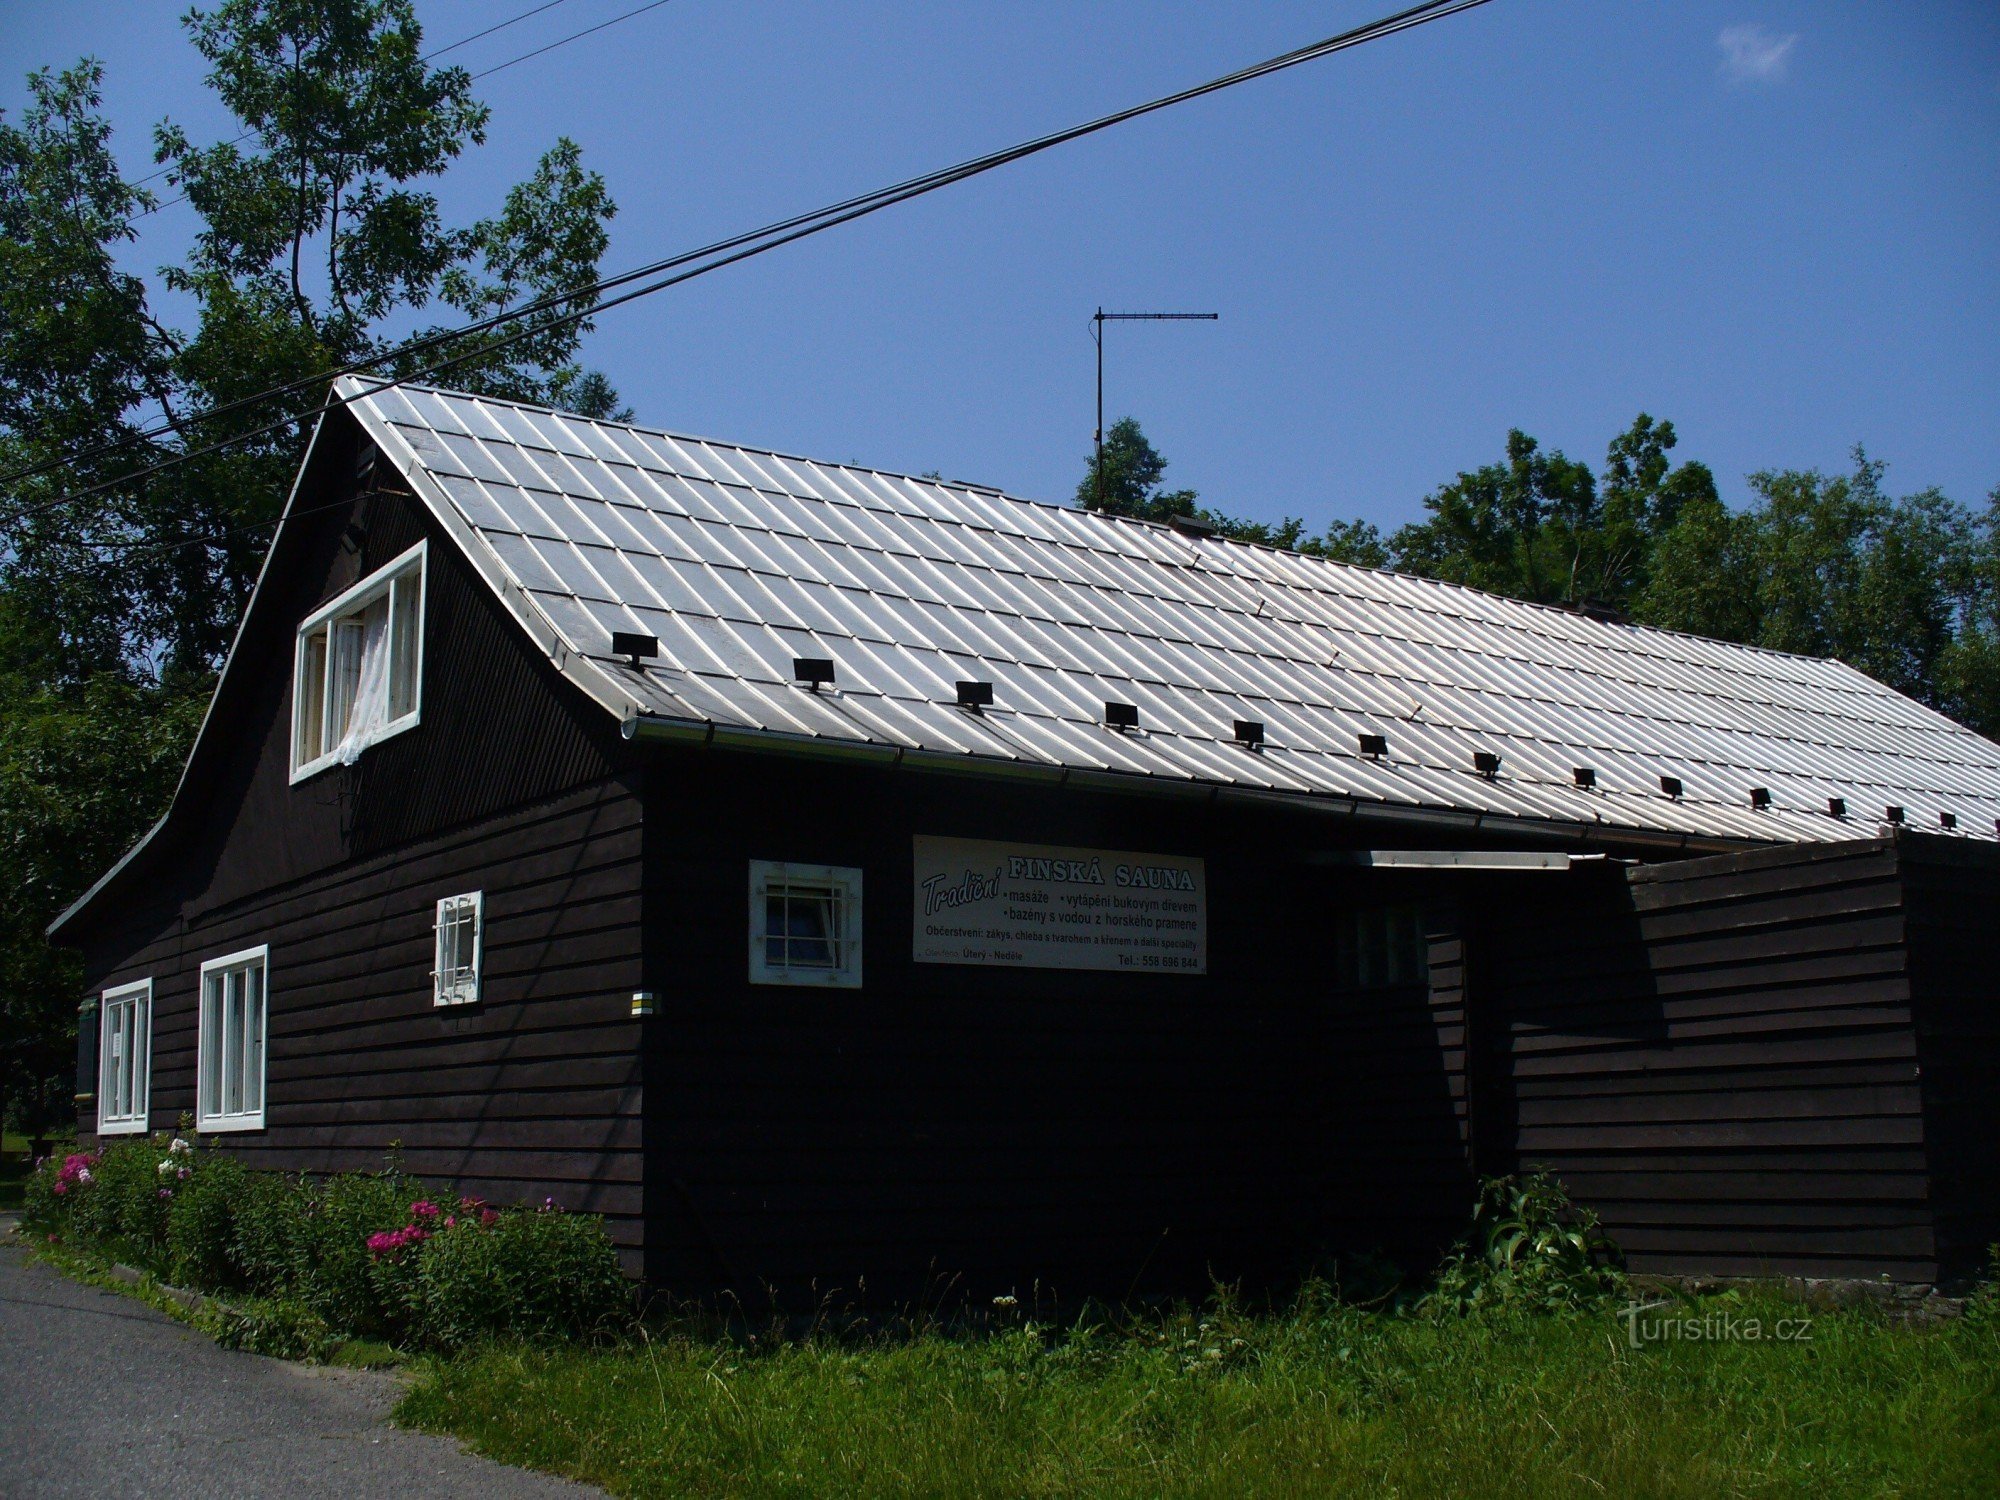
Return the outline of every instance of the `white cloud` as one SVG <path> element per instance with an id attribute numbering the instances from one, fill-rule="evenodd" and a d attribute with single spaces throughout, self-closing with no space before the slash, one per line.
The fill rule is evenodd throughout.
<path id="1" fill-rule="evenodd" d="M 1718 45 L 1722 53 L 1720 71 L 1729 82 L 1742 84 L 1781 81 L 1785 76 L 1790 56 L 1798 40 L 1797 34 L 1779 35 L 1756 23 L 1726 27 L 1718 34 Z"/>

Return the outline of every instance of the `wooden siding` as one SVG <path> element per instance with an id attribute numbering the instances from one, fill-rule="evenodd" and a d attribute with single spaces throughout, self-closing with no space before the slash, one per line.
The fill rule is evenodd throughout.
<path id="1" fill-rule="evenodd" d="M 663 750 L 648 777 L 647 969 L 662 1002 L 646 1038 L 649 1264 L 653 1280 L 685 1292 L 728 1286 L 751 1298 L 768 1285 L 795 1305 L 831 1290 L 889 1304 L 948 1289 L 978 1298 L 1040 1287 L 1068 1297 L 1206 1289 L 1210 1275 L 1262 1281 L 1300 1272 L 1331 1249 L 1378 1246 L 1429 1254 L 1462 1223 L 1471 1191 L 1465 1149 L 1462 1015 L 1454 935 L 1444 921 L 1435 940 L 1437 986 L 1341 995 L 1332 980 L 1332 916 L 1345 901 L 1381 896 L 1378 878 L 1311 867 L 1309 854 L 1352 838 L 1297 818 L 1224 813 L 1203 800 L 1125 798 L 718 752 Z M 918 833 L 1203 855 L 1210 884 L 1207 977 L 978 968 L 912 962 L 912 835 Z M 865 872 L 864 987 L 812 991 L 748 984 L 746 894 L 750 859 L 860 867 Z"/>
<path id="2" fill-rule="evenodd" d="M 1996 924 L 2000 924 L 2000 852 L 1992 845 L 1939 836 L 1905 834 L 1898 841 L 1907 915 L 1912 978 L 1917 1002 L 1917 1044 L 1940 1257 L 1947 1276 L 1962 1277 L 1980 1269 L 1989 1246 L 2000 1241 L 2000 969 L 1993 952 Z"/>
<path id="3" fill-rule="evenodd" d="M 262 942 L 270 947 L 266 1129 L 216 1139 L 256 1165 L 319 1171 L 377 1168 L 395 1142 L 407 1167 L 502 1201 L 544 1198 L 606 1213 L 636 1264 L 643 1191 L 639 1031 L 628 1010 L 640 977 L 643 831 L 636 762 L 601 709 L 583 702 L 506 618 L 484 584 L 407 496 L 364 493 L 293 528 L 268 577 L 184 796 L 183 816 L 102 899 L 80 934 L 89 993 L 140 976 L 155 980 L 151 1120 L 163 1129 L 193 1110 L 198 972 L 203 960 Z M 294 787 L 289 774 L 291 642 L 299 618 L 422 538 L 428 538 L 422 724 Z M 477 889 L 485 891 L 483 1000 L 475 1006 L 435 1008 L 430 977 L 436 899 Z M 353 487 L 353 434 L 335 429 L 318 449 L 298 504 L 330 506 Z"/>
<path id="4" fill-rule="evenodd" d="M 1488 989 L 1474 1001 L 1491 1005 L 1501 1112 L 1519 1165 L 1552 1169 L 1602 1215 L 1636 1270 L 1683 1274 L 1785 1274 L 1932 1281 L 1938 1269 L 1897 852 L 1888 840 L 1779 849 L 1575 877 L 1563 897 L 1489 925 Z"/>

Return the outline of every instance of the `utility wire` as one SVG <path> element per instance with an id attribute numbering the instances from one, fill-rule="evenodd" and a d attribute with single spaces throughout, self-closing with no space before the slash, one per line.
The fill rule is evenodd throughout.
<path id="1" fill-rule="evenodd" d="M 670 0 L 650 0 L 648 3 L 470 75 L 468 82 L 477 82 L 521 63 L 568 45 L 577 40 L 667 4 Z M 189 195 L 184 193 L 179 196 L 150 206 L 133 215 L 128 223 L 187 201 Z M 254 130 L 245 132 L 226 144 L 237 144 L 258 133 Z M 538 9 L 547 9 L 552 4 L 566 3 L 566 0 L 550 0 Z M 151 175 L 155 177 L 174 169 L 171 165 Z M 472 37 L 451 45 L 455 47 L 478 38 Z M 476 35 L 482 36 L 500 28 L 496 26 Z M 539 12 L 530 11 L 515 20 L 522 19 Z M 434 53 L 426 56 L 425 60 L 440 54 Z"/>
<path id="2" fill-rule="evenodd" d="M 209 408 L 184 418 L 179 426 L 190 426 L 315 385 L 339 375 L 367 370 L 402 354 L 434 347 L 434 343 L 492 326 L 493 318 L 397 347 L 373 359 L 355 365 L 330 368 L 274 388 Z M 66 456 L 45 460 L 0 474 L 0 486 L 135 446 L 176 430 L 175 423 L 163 421 L 113 441 Z M 646 4 L 473 75 L 477 80 L 664 5 L 670 0 L 652 0 Z M 426 61 L 568 0 L 547 0 L 545 4 L 425 56 Z M 502 321 L 596 290 L 592 285 L 495 316 Z M 141 211 L 134 219 L 187 200 L 183 196 Z M 249 139 L 256 132 L 247 130 L 228 145 Z M 15 513 L 14 520 L 37 512 L 26 509 Z M 65 503 L 65 496 L 45 508 Z M 156 177 L 173 168 L 169 167 L 150 175 Z"/>
<path id="3" fill-rule="evenodd" d="M 587 320 L 600 313 L 907 200 L 1143 116 L 1485 4 L 1488 0 L 1429 0 L 1417 6 L 1192 87 L 802 215 L 502 313 L 451 333 L 434 335 L 360 363 L 283 386 L 190 419 L 196 422 L 342 374 L 359 374 L 401 356 L 420 351 L 673 268 L 675 273 L 545 320 L 422 369 L 371 384 L 369 394 L 429 379 L 468 362 L 486 358 L 530 337 Z M 58 498 L 38 511 L 137 480 L 325 414 L 355 399 L 332 394 L 319 405 Z M 207 539 L 194 537 L 186 545 L 206 545 Z"/>
<path id="4" fill-rule="evenodd" d="M 590 27 L 578 31 L 546 45 L 473 74 L 471 80 L 475 82 L 488 77 L 600 31 L 658 8 L 670 0 L 650 0 L 650 2 Z"/>
<path id="5" fill-rule="evenodd" d="M 557 6 L 569 0 L 545 0 L 541 4 L 456 41 L 421 55 L 419 62 L 428 62 L 507 28 Z M 129 188 L 134 188 L 174 171 L 173 165 L 167 165 L 123 185 Z M 229 145 L 239 144 L 255 135 L 256 131 L 252 129 L 244 131 L 224 144 Z M 185 201 L 177 198 L 174 202 Z"/>
<path id="6" fill-rule="evenodd" d="M 867 206 L 869 212 L 1144 115 L 1482 4 L 1486 0 L 1429 0 L 1410 9 L 1197 86 L 1110 114 L 1089 122 L 744 233 L 520 305 L 454 329 L 419 337 L 360 361 L 326 369 L 186 417 L 181 425 L 193 425 L 320 385 L 343 374 L 362 374 L 381 366 L 607 290 L 821 220 L 844 222 L 849 210 Z M 0 475 L 0 485 L 141 444 L 171 429 L 164 423 L 65 458 L 50 459 Z M 237 436 L 238 442 L 275 428 L 264 427 Z M 415 381 L 437 372 L 433 369 L 404 377 Z M 155 472 L 145 468 L 129 478 Z M 64 503 L 64 496 L 43 509 Z M 589 310 L 569 322 L 591 316 Z M 539 324 L 541 330 L 561 324 Z M 214 451 L 213 447 L 183 457 Z"/>

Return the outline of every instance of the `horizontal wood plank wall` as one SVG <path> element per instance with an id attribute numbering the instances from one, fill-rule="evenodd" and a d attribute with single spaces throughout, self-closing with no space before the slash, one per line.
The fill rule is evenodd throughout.
<path id="1" fill-rule="evenodd" d="M 611 780 L 311 879 L 173 931 L 134 952 L 106 982 L 151 975 L 155 983 L 151 1110 L 157 1128 L 195 1110 L 198 974 L 202 961 L 259 944 L 269 944 L 266 1129 L 215 1138 L 252 1166 L 319 1172 L 380 1169 L 392 1141 L 408 1170 L 503 1203 L 557 1198 L 564 1206 L 609 1215 L 615 1237 L 636 1254 L 641 1219 L 641 1093 L 637 1024 L 629 1014 L 639 975 L 641 827 L 638 798 L 629 784 Z M 484 893 L 482 1000 L 463 1007 L 435 1007 L 431 991 L 436 900 L 476 890 Z"/>
<path id="2" fill-rule="evenodd" d="M 2000 961 L 1995 954 L 1996 930 L 2000 930 L 2000 848 L 1989 842 L 1907 833 L 1897 840 L 1907 904 L 1927 1142 L 1941 1258 L 1946 1275 L 1961 1278 L 1981 1268 L 1989 1246 L 2000 1240 Z"/>
<path id="3" fill-rule="evenodd" d="M 1309 868 L 1306 853 L 1354 837 L 1298 818 L 1225 815 L 1203 801 L 1129 798 L 677 748 L 648 767 L 648 971 L 661 1005 L 647 1032 L 650 1275 L 672 1290 L 701 1293 L 725 1286 L 754 1301 L 769 1287 L 794 1308 L 827 1294 L 893 1306 L 937 1296 L 1203 1294 L 1211 1276 L 1280 1283 L 1337 1249 L 1383 1247 L 1430 1254 L 1462 1224 L 1470 1200 L 1463 1122 L 1462 1029 L 1447 937 L 1440 940 L 1440 996 L 1419 986 L 1342 996 L 1334 980 L 1334 918 L 1345 902 L 1386 899 L 1379 875 Z M 969 967 L 912 962 L 912 835 L 917 833 L 1204 856 L 1210 878 L 1207 977 Z M 747 877 L 752 858 L 862 868 L 865 882 L 863 987 L 828 991 L 747 983 Z"/>
<path id="4" fill-rule="evenodd" d="M 553 671 L 420 506 L 378 467 L 373 487 L 356 492 L 357 431 L 336 413 L 298 492 L 304 516 L 282 536 L 183 795 L 193 814 L 112 888 L 80 940 L 89 992 L 145 975 L 156 982 L 151 1123 L 165 1129 L 194 1105 L 196 987 L 202 960 L 262 942 L 271 945 L 267 1131 L 216 1137 L 253 1164 L 319 1171 L 378 1167 L 395 1141 L 407 1166 L 503 1201 L 545 1198 L 608 1213 L 636 1268 L 641 1215 L 639 1035 L 628 1009 L 639 979 L 642 832 L 636 758 L 608 717 Z M 422 724 L 365 750 L 357 762 L 290 783 L 291 658 L 297 623 L 319 604 L 421 541 L 427 541 Z M 433 1007 L 430 976 L 436 899 L 484 889 L 486 1001 L 461 1010 Z"/>
<path id="5" fill-rule="evenodd" d="M 1494 1034 L 1517 1162 L 1557 1172 L 1580 1200 L 1599 1210 L 1635 1270 L 1676 1274 L 1778 1274 L 1930 1281 L 1937 1271 L 1899 873 L 1893 844 L 1869 841 L 1782 849 L 1636 868 L 1623 881 L 1610 872 L 1489 930 Z"/>

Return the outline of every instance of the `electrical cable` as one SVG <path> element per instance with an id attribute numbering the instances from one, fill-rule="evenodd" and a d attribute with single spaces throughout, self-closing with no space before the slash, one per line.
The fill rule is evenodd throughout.
<path id="1" fill-rule="evenodd" d="M 427 63 L 441 56 L 489 36 L 559 5 L 569 3 L 569 0 L 544 0 L 544 2 L 514 16 L 420 56 L 419 61 Z M 174 170 L 170 164 L 122 185 L 128 188 L 134 188 L 165 175 Z M 244 132 L 222 144 L 235 145 L 248 140 L 258 132 L 253 129 Z M 148 209 L 133 217 L 141 217 L 167 204 Z M 502 68 L 512 64 L 501 64 Z M 171 201 L 176 202 L 185 200 L 177 199 Z M 488 71 L 500 70 L 496 68 Z"/>
<path id="2" fill-rule="evenodd" d="M 649 0 L 649 2 L 603 22 L 591 26 L 470 75 L 468 82 L 477 82 L 519 64 L 560 48 L 582 38 L 670 3 L 670 0 Z M 154 204 L 134 214 L 128 223 L 187 201 L 189 196 L 185 193 L 177 197 Z M 255 131 L 246 131 L 227 144 L 237 144 L 255 134 Z M 565 3 L 565 0 L 551 0 L 551 3 Z M 531 15 L 538 12 L 531 11 L 524 14 Z M 171 166 L 161 171 L 172 171 Z M 539 9 L 548 9 L 547 4 Z M 454 47 L 464 43 L 454 43 Z"/>
<path id="3" fill-rule="evenodd" d="M 700 264 L 523 329 L 415 372 L 372 383 L 367 395 L 422 381 L 471 361 L 486 358 L 527 338 L 586 320 L 618 306 L 1018 160 L 1172 106 L 1482 5 L 1488 0 L 1429 0 L 1423 4 L 1194 86 L 1107 115 L 744 234 L 503 313 L 451 333 L 432 336 L 330 374 L 360 374 L 407 353 L 436 346 L 643 277 L 662 269 Z M 38 511 L 132 482 L 322 415 L 355 399 L 333 395 L 315 407 L 60 497 Z M 228 410 L 295 391 L 330 376 L 323 374 L 232 403 Z M 188 420 L 205 420 L 226 410 L 218 408 Z M 195 537 L 186 545 L 205 545 L 207 540 Z"/>
<path id="4" fill-rule="evenodd" d="M 192 425 L 307 389 L 346 374 L 362 374 L 385 364 L 607 290 L 821 220 L 844 222 L 848 210 L 868 205 L 883 207 L 1158 110 L 1483 4 L 1487 0 L 1427 0 L 1423 4 L 1210 81 L 1079 125 L 805 213 L 776 223 L 508 309 L 454 329 L 426 335 L 349 365 L 329 368 L 189 416 L 182 425 Z M 171 430 L 165 423 L 66 458 L 53 459 L 0 475 L 3 484 L 136 445 Z M 274 429 L 266 426 L 237 436 L 238 442 Z M 403 379 L 416 380 L 437 372 L 435 368 Z M 157 471 L 157 467 L 136 471 L 133 478 Z"/>

